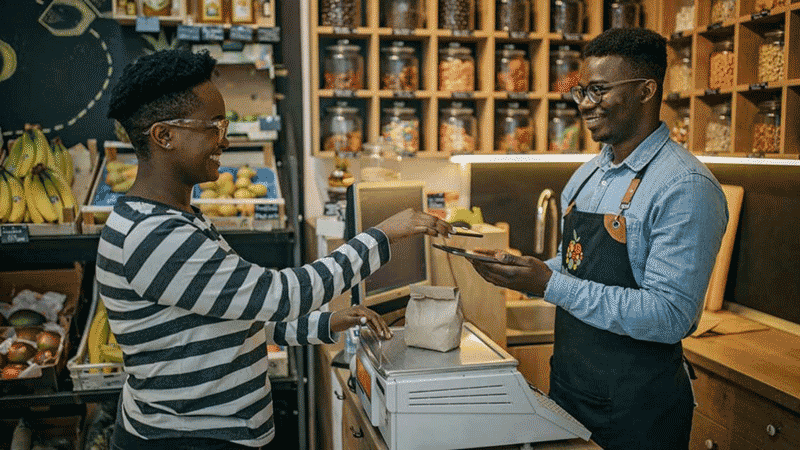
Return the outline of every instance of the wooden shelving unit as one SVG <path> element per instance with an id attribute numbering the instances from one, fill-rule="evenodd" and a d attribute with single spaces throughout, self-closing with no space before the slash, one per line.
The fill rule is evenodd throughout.
<path id="1" fill-rule="evenodd" d="M 275 27 L 276 0 L 266 0 L 268 15 L 263 14 L 263 0 L 253 0 L 254 6 L 254 23 L 237 23 L 233 24 L 229 21 L 220 23 L 216 22 L 205 23 L 201 21 L 198 0 L 172 0 L 171 16 L 157 16 L 160 23 L 171 25 L 185 24 L 200 25 L 217 25 L 227 29 L 233 26 L 243 26 L 257 28 Z M 131 25 L 135 23 L 138 15 L 142 15 L 141 0 L 136 0 L 137 8 L 137 15 L 127 14 L 124 3 L 118 0 L 112 0 L 112 17 L 118 22 L 124 25 Z"/>

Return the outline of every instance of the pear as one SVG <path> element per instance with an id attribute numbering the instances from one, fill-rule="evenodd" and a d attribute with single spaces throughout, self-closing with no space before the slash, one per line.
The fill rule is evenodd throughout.
<path id="1" fill-rule="evenodd" d="M 236 188 L 232 180 L 227 178 L 224 180 L 218 180 L 218 189 L 219 197 L 227 196 L 232 195 Z"/>
<path id="2" fill-rule="evenodd" d="M 215 181 L 208 181 L 210 182 L 199 183 L 198 185 L 201 190 L 207 190 L 216 189 L 217 187 L 217 182 Z"/>
<path id="3" fill-rule="evenodd" d="M 217 192 L 213 190 L 209 189 L 205 190 L 204 189 L 201 193 L 200 198 L 206 199 L 213 198 L 217 198 L 218 196 Z"/>
<path id="4" fill-rule="evenodd" d="M 249 190 L 245 188 L 240 188 L 235 191 L 233 195 L 234 198 L 241 199 L 252 198 L 254 197 L 253 193 Z"/>
<path id="5" fill-rule="evenodd" d="M 243 178 L 252 179 L 256 174 L 256 172 L 247 165 L 244 165 L 238 168 L 236 176 L 239 178 Z"/>
<path id="6" fill-rule="evenodd" d="M 223 181 L 228 180 L 232 182 L 233 182 L 234 178 L 233 174 L 229 172 L 220 172 L 217 181 L 217 185 L 219 186 Z"/>
<path id="7" fill-rule="evenodd" d="M 253 193 L 254 197 L 264 197 L 267 193 L 268 190 L 266 185 L 259 183 L 253 183 L 247 188 Z"/>
<path id="8" fill-rule="evenodd" d="M 218 206 L 219 214 L 222 216 L 236 216 L 237 214 L 237 209 L 235 205 L 233 204 L 221 204 L 219 205 Z"/>
<path id="9" fill-rule="evenodd" d="M 235 187 L 241 189 L 245 189 L 249 187 L 252 183 L 250 179 L 251 178 L 243 177 L 238 177 L 235 183 Z"/>

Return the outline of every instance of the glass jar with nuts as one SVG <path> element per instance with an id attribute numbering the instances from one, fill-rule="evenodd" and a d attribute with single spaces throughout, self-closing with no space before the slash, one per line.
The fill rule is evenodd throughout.
<path id="1" fill-rule="evenodd" d="M 578 112 L 575 108 L 570 107 L 567 103 L 561 102 L 557 102 L 550 110 L 550 120 L 548 126 L 548 136 L 549 140 L 548 151 L 555 153 L 576 153 L 580 152 L 580 143 L 581 127 Z"/>
<path id="2" fill-rule="evenodd" d="M 360 152 L 363 141 L 363 122 L 357 107 L 350 106 L 345 102 L 338 102 L 336 106 L 326 108 L 327 114 L 321 125 L 322 140 L 322 151 L 327 152 L 335 152 L 336 155 L 343 156 L 354 156 Z"/>
<path id="3" fill-rule="evenodd" d="M 416 91 L 419 87 L 419 61 L 415 54 L 414 47 L 405 46 L 403 42 L 393 42 L 391 46 L 382 48 L 381 73 L 381 88 L 390 90 L 401 91 Z"/>
<path id="4" fill-rule="evenodd" d="M 735 17 L 736 0 L 713 0 L 711 5 L 710 20 L 711 24 L 725 21 Z"/>
<path id="5" fill-rule="evenodd" d="M 759 82 L 773 82 L 781 80 L 784 75 L 784 31 L 781 29 L 776 29 L 765 33 L 765 42 L 759 46 L 758 69 L 758 78 Z"/>
<path id="6" fill-rule="evenodd" d="M 439 83 L 439 90 L 444 91 L 471 91 L 475 90 L 475 64 L 469 47 L 462 47 L 458 42 L 452 42 L 446 47 L 439 50 L 440 58 L 438 67 Z"/>
<path id="7" fill-rule="evenodd" d="M 691 122 L 690 121 L 690 110 L 688 106 L 678 107 L 675 113 L 675 118 L 673 121 L 670 131 L 670 138 L 676 142 L 684 146 L 687 145 Z"/>
<path id="8" fill-rule="evenodd" d="M 515 92 L 524 92 L 528 91 L 529 85 L 529 63 L 526 57 L 524 50 L 516 49 L 511 43 L 496 52 L 497 64 L 496 84 L 494 88 L 498 91 Z"/>
<path id="9" fill-rule="evenodd" d="M 786 5 L 788 2 L 788 0 L 755 0 L 754 5 L 753 12 L 757 13 L 766 10 L 770 10 L 776 7 Z"/>
<path id="10" fill-rule="evenodd" d="M 520 107 L 519 103 L 513 102 L 508 104 L 506 108 L 497 108 L 495 127 L 495 149 L 500 152 L 511 153 L 530 153 L 533 149 L 533 125 L 531 121 L 529 109 Z"/>
<path id="11" fill-rule="evenodd" d="M 710 153 L 726 153 L 731 151 L 731 106 L 728 102 L 715 105 L 712 109 L 712 115 L 706 127 L 705 152 Z"/>
<path id="12" fill-rule="evenodd" d="M 669 80 L 671 92 L 677 92 L 688 91 L 692 89 L 692 76 L 691 53 L 691 46 L 685 46 L 676 51 L 676 56 L 669 68 Z"/>
<path id="13" fill-rule="evenodd" d="M 713 89 L 729 88 L 734 86 L 734 71 L 736 63 L 733 41 L 726 39 L 716 42 L 713 46 L 710 58 L 709 87 Z"/>
<path id="14" fill-rule="evenodd" d="M 476 149 L 477 135 L 477 122 L 473 113 L 474 109 L 465 106 L 459 102 L 453 102 L 450 106 L 440 109 L 439 134 L 439 151 L 454 154 L 474 153 Z"/>
<path id="15" fill-rule="evenodd" d="M 762 102 L 758 104 L 758 113 L 754 121 L 753 142 L 752 149 L 753 153 L 761 154 L 770 153 L 779 153 L 781 140 L 780 138 L 781 130 L 781 103 L 779 99 L 770 99 Z"/>
<path id="16" fill-rule="evenodd" d="M 328 53 L 324 63 L 324 89 L 345 90 L 357 90 L 364 88 L 364 59 L 360 52 L 360 48 L 358 45 L 350 44 L 349 40 L 339 40 L 336 45 L 328 46 L 327 49 Z"/>
<path id="17" fill-rule="evenodd" d="M 404 102 L 395 102 L 392 107 L 384 108 L 381 124 L 381 133 L 385 143 L 393 149 L 395 153 L 402 155 L 409 155 L 418 152 L 420 148 L 419 129 L 420 122 L 417 116 L 415 108 L 406 106 Z"/>
<path id="18" fill-rule="evenodd" d="M 340 27 L 348 27 L 353 28 L 361 25 L 361 0 L 320 0 L 319 6 L 320 14 L 320 23 L 323 26 Z"/>

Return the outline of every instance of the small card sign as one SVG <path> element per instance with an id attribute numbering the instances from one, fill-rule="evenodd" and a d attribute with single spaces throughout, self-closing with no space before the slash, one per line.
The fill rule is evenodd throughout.
<path id="1" fill-rule="evenodd" d="M 135 31 L 141 33 L 145 32 L 160 33 L 160 22 L 158 17 L 137 16 L 135 24 Z"/>
<path id="2" fill-rule="evenodd" d="M 751 19 L 753 20 L 757 20 L 761 18 L 767 17 L 771 14 L 771 10 L 766 9 L 759 12 L 751 14 Z"/>
<path id="3" fill-rule="evenodd" d="M 749 86 L 749 90 L 763 90 L 767 88 L 768 83 L 767 82 L 763 82 L 761 83 L 756 83 L 752 84 Z"/>
<path id="4" fill-rule="evenodd" d="M 28 243 L 30 239 L 29 236 L 29 229 L 27 225 L 4 225 L 0 230 L 0 243 L 4 244 L 19 243 Z"/>
<path id="5" fill-rule="evenodd" d="M 412 29 L 399 28 L 395 29 L 392 29 L 392 34 L 394 35 L 407 36 L 414 35 L 414 30 Z"/>
<path id="6" fill-rule="evenodd" d="M 202 39 L 205 41 L 224 41 L 224 28 L 220 26 L 204 26 L 201 28 L 202 32 Z"/>
<path id="7" fill-rule="evenodd" d="M 281 122 L 281 116 L 278 115 L 274 116 L 260 117 L 259 120 L 259 126 L 260 130 L 265 131 L 280 131 L 282 123 Z"/>
<path id="8" fill-rule="evenodd" d="M 529 35 L 528 34 L 527 32 L 514 31 L 510 31 L 512 32 L 509 32 L 509 37 L 512 39 L 527 39 Z"/>
<path id="9" fill-rule="evenodd" d="M 471 30 L 452 30 L 452 34 L 453 36 L 462 37 L 468 37 L 473 35 L 473 31 Z"/>
<path id="10" fill-rule="evenodd" d="M 271 27 L 269 28 L 258 28 L 257 33 L 257 38 L 258 42 L 280 42 L 280 27 Z"/>
<path id="11" fill-rule="evenodd" d="M 197 42 L 201 41 L 201 31 L 200 27 L 196 26 L 186 25 L 178 25 L 177 30 L 177 39 L 183 41 Z"/>
<path id="12" fill-rule="evenodd" d="M 706 89 L 705 91 L 705 95 L 719 95 L 720 91 L 719 89 Z"/>
<path id="13" fill-rule="evenodd" d="M 459 99 L 469 99 L 473 98 L 473 93 L 471 92 L 452 92 L 452 98 Z"/>
<path id="14" fill-rule="evenodd" d="M 446 208 L 445 195 L 444 193 L 429 193 L 427 196 L 427 209 L 439 209 L 443 210 Z"/>
<path id="15" fill-rule="evenodd" d="M 583 36 L 579 33 L 564 33 L 562 36 L 564 41 L 581 41 Z"/>
<path id="16" fill-rule="evenodd" d="M 353 90 L 334 90 L 333 93 L 335 97 L 355 97 L 355 91 Z"/>
<path id="17" fill-rule="evenodd" d="M 234 26 L 230 28 L 229 39 L 239 41 L 246 42 L 251 42 L 253 39 L 253 29 L 249 27 L 243 26 Z"/>
<path id="18" fill-rule="evenodd" d="M 394 91 L 393 93 L 393 97 L 395 98 L 412 99 L 416 96 L 414 91 Z"/>
<path id="19" fill-rule="evenodd" d="M 528 93 L 526 92 L 510 92 L 508 93 L 508 97 L 509 99 L 522 100 L 527 100 L 528 98 Z"/>
<path id="20" fill-rule="evenodd" d="M 355 29 L 346 27 L 334 27 L 333 29 L 333 33 L 336 34 L 353 34 L 355 33 Z"/>
<path id="21" fill-rule="evenodd" d="M 708 25 L 708 30 L 714 30 L 718 29 L 722 27 L 722 22 L 719 22 L 715 23 Z"/>

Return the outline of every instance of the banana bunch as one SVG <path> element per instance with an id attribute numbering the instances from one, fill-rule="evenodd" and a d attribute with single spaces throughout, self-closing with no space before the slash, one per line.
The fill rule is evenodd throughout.
<path id="1" fill-rule="evenodd" d="M 24 220 L 27 209 L 24 190 L 22 181 L 3 167 L 0 167 L 0 222 L 19 223 Z"/>
<path id="2" fill-rule="evenodd" d="M 105 181 L 108 186 L 110 186 L 113 192 L 122 193 L 126 193 L 132 186 L 135 181 L 136 176 L 138 172 L 138 165 L 136 164 L 126 163 L 114 160 L 109 160 L 106 164 L 106 168 L 107 172 Z"/>
<path id="3" fill-rule="evenodd" d="M 70 187 L 60 172 L 39 164 L 30 171 L 22 180 L 23 194 L 26 206 L 22 221 L 36 223 L 64 223 L 72 220 L 65 217 L 65 211 L 71 211 L 74 218 L 77 212 L 75 198 Z M 11 212 L 7 221 L 11 222 L 17 216 L 13 214 L 14 208 L 18 206 L 12 193 L 11 200 Z M 11 191 L 15 190 L 14 184 L 19 179 L 6 178 Z M 1 207 L 6 203 L 6 199 L 0 198 L 0 216 L 4 211 Z M 2 181 L 0 181 L 0 197 L 2 197 Z"/>
<path id="4" fill-rule="evenodd" d="M 111 363 L 122 363 L 122 352 L 113 334 L 110 330 L 107 311 L 101 300 L 98 300 L 97 310 L 88 331 L 87 346 L 90 364 Z M 106 367 L 102 369 L 104 373 L 113 373 L 114 367 Z M 98 369 L 91 369 L 90 373 L 97 373 Z"/>
<path id="5" fill-rule="evenodd" d="M 28 175 L 34 168 L 40 164 L 60 172 L 71 187 L 74 176 L 74 167 L 72 158 L 60 138 L 55 138 L 51 147 L 39 125 L 26 124 L 22 135 L 14 141 L 5 164 L 6 168 L 17 177 L 22 178 Z"/>

